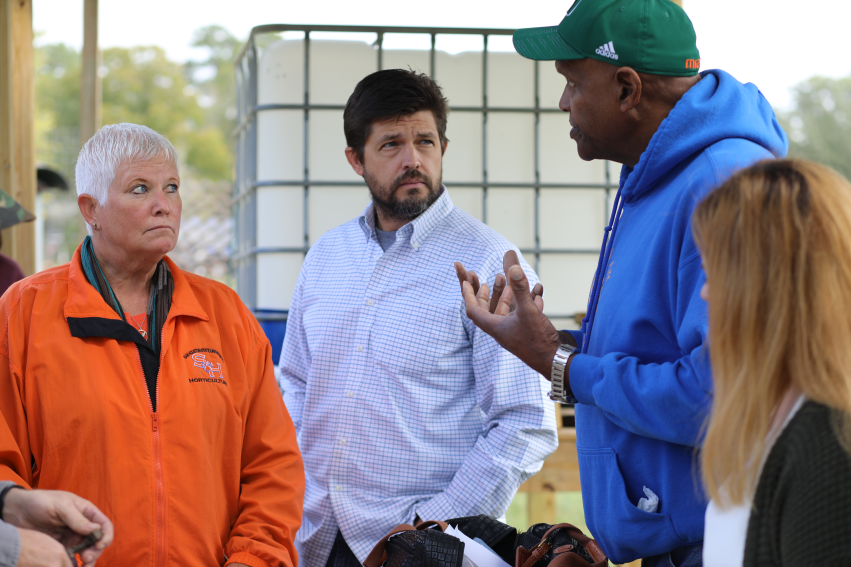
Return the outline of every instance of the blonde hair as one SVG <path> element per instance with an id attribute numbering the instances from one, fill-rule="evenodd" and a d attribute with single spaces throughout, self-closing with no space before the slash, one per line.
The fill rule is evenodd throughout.
<path id="1" fill-rule="evenodd" d="M 736 174 L 699 204 L 693 216 L 693 231 L 703 258 L 709 290 L 709 349 L 713 372 L 714 398 L 701 455 L 704 482 L 710 495 L 723 506 L 742 503 L 752 498 L 759 466 L 774 410 L 793 383 L 810 399 L 838 410 L 837 432 L 847 450 L 851 423 L 851 185 L 832 169 L 810 162 L 794 160 L 773 160 L 759 163 Z"/>

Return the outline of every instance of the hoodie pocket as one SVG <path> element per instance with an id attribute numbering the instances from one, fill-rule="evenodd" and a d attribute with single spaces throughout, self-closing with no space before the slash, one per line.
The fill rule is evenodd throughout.
<path id="1" fill-rule="evenodd" d="M 618 563 L 628 562 L 640 557 L 648 557 L 669 551 L 684 544 L 685 540 L 679 537 L 673 529 L 670 517 L 664 512 L 651 513 L 641 510 L 628 498 L 625 485 L 614 450 L 610 448 L 577 448 L 582 480 L 581 484 L 586 523 L 612 561 Z M 661 487 L 647 486 L 661 494 Z M 665 501 L 660 501 L 660 506 L 663 510 L 667 507 Z"/>

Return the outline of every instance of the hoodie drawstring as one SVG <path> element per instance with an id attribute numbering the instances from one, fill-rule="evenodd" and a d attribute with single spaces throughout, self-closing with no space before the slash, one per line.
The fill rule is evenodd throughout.
<path id="1" fill-rule="evenodd" d="M 588 311 L 582 321 L 581 331 L 583 338 L 581 353 L 586 355 L 590 342 L 590 336 L 603 283 L 603 276 L 612 253 L 615 236 L 624 204 L 621 198 L 621 188 L 618 188 L 609 224 L 605 229 L 598 265 L 595 273 L 591 295 L 589 302 Z"/>

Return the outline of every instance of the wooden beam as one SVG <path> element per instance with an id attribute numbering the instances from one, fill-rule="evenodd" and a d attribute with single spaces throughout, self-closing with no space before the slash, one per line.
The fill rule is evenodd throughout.
<path id="1" fill-rule="evenodd" d="M 81 146 L 94 135 L 101 125 L 102 81 L 98 73 L 101 63 L 101 53 L 98 47 L 98 0 L 84 0 L 84 33 L 82 55 L 82 60 L 80 112 L 80 140 Z"/>
<path id="2" fill-rule="evenodd" d="M 30 212 L 35 211 L 36 183 L 34 120 L 34 71 L 32 17 L 32 0 L 0 0 L 0 186 Z M 21 266 L 26 276 L 35 273 L 35 225 L 31 222 L 19 224 L 2 232 L 2 251 L 16 260 Z"/>

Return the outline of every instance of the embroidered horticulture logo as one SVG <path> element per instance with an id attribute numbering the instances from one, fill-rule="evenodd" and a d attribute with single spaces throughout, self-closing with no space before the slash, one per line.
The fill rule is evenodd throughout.
<path id="1" fill-rule="evenodd" d="M 210 378 L 223 378 L 223 374 L 221 368 L 221 363 L 214 364 L 206 359 L 206 355 L 201 353 L 192 354 L 193 365 L 204 370 L 208 374 Z"/>
<path id="2" fill-rule="evenodd" d="M 222 356 L 216 349 L 210 348 L 195 348 L 182 355 L 184 359 L 191 360 L 192 366 L 200 369 L 206 373 L 207 377 L 201 377 L 189 378 L 189 383 L 208 383 L 221 384 L 227 386 L 227 383 L 224 379 L 224 374 L 221 362 L 214 363 L 207 360 L 207 355 L 216 355 L 220 360 L 224 360 Z"/>

